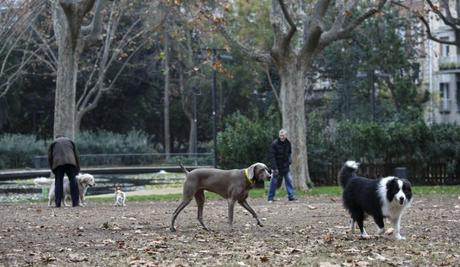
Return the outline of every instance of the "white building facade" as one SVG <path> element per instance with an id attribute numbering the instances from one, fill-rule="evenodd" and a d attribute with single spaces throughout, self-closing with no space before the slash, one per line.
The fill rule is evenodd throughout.
<path id="1" fill-rule="evenodd" d="M 422 60 L 422 86 L 430 92 L 431 98 L 427 106 L 425 116 L 428 123 L 456 123 L 460 124 L 460 47 L 453 45 L 442 44 L 429 40 L 425 41 L 425 56 Z M 442 40 L 455 41 L 455 35 L 451 28 L 445 25 L 442 21 L 437 19 L 431 12 L 429 20 L 432 33 L 438 38 Z"/>

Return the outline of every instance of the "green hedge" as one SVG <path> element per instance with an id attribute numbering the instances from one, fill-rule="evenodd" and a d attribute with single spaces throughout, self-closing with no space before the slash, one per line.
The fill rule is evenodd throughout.
<path id="1" fill-rule="evenodd" d="M 362 162 L 389 163 L 414 162 L 424 163 L 439 162 L 449 162 L 453 168 L 459 168 L 460 156 L 460 126 L 452 124 L 436 124 L 428 126 L 422 120 L 408 121 L 400 121 L 385 123 L 341 121 L 332 126 L 320 118 L 310 117 L 308 122 L 307 133 L 307 143 L 310 173 L 320 173 L 325 171 L 325 164 L 340 162 L 350 159 L 358 160 Z M 225 168 L 236 168 L 247 165 L 252 162 L 258 161 L 267 162 L 267 155 L 269 144 L 276 135 L 278 128 L 273 126 L 278 124 L 264 121 L 254 121 L 240 114 L 236 114 L 228 118 L 225 129 L 218 137 L 218 146 L 221 166 Z"/>
<path id="2" fill-rule="evenodd" d="M 151 153 L 155 152 L 153 145 L 149 144 L 149 138 L 147 134 L 141 131 L 133 130 L 126 134 L 114 133 L 106 131 L 88 132 L 84 132 L 77 136 L 76 141 L 80 154 L 103 154 L 126 153 Z"/>
<path id="3" fill-rule="evenodd" d="M 38 138 L 34 135 L 12 134 L 4 134 L 0 136 L 0 169 L 8 169 L 28 167 L 32 167 L 32 157 L 35 155 L 42 155 L 46 153 L 47 148 L 47 143 L 36 139 Z"/>
<path id="4" fill-rule="evenodd" d="M 133 130 L 126 134 L 121 134 L 104 131 L 92 132 L 82 132 L 76 139 L 76 143 L 80 154 L 88 154 L 141 153 L 154 153 L 155 151 L 152 144 L 150 144 L 148 135 L 141 131 Z M 34 135 L 12 134 L 4 134 L 0 136 L 0 169 L 12 169 L 33 167 L 33 156 L 45 156 L 51 140 L 40 140 Z M 46 167 L 46 159 L 39 164 Z"/>

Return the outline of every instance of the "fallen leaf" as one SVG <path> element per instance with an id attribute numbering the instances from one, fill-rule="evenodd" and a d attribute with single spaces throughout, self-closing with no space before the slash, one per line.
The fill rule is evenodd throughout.
<path id="1" fill-rule="evenodd" d="M 334 239 L 332 234 L 329 232 L 323 237 L 323 240 L 327 243 L 332 243 L 333 239 Z"/>
<path id="2" fill-rule="evenodd" d="M 393 234 L 394 230 L 393 228 L 388 228 L 385 232 L 386 235 L 390 235 Z"/>
<path id="3" fill-rule="evenodd" d="M 319 265 L 319 267 L 340 267 L 340 265 L 338 264 L 327 262 L 320 262 Z"/>

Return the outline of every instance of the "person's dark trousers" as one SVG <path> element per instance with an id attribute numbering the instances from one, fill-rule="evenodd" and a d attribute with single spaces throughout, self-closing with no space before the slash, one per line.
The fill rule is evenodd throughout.
<path id="1" fill-rule="evenodd" d="M 63 186 L 64 174 L 66 174 L 69 179 L 70 190 L 71 192 L 72 206 L 75 207 L 79 205 L 79 191 L 76 179 L 76 175 L 79 173 L 75 165 L 67 164 L 65 165 L 59 166 L 54 169 L 53 172 L 55 175 L 55 201 L 56 207 L 60 207 L 62 202 L 63 194 Z"/>

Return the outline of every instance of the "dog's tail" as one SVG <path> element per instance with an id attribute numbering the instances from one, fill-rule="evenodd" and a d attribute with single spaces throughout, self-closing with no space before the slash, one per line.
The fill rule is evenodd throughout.
<path id="1" fill-rule="evenodd" d="M 338 176 L 339 184 L 343 187 L 344 189 L 350 179 L 351 178 L 356 175 L 357 174 L 355 174 L 359 166 L 359 165 L 357 162 L 349 160 L 350 161 L 346 161 L 344 165 L 339 172 Z"/>
<path id="2" fill-rule="evenodd" d="M 35 185 L 42 186 L 46 186 L 51 185 L 54 180 L 52 179 L 47 178 L 43 177 L 38 177 L 40 178 L 35 178 L 33 181 Z"/>
<path id="3" fill-rule="evenodd" d="M 186 174 L 190 173 L 189 172 L 183 165 L 181 161 L 179 161 L 179 164 L 181 168 L 185 173 Z"/>

